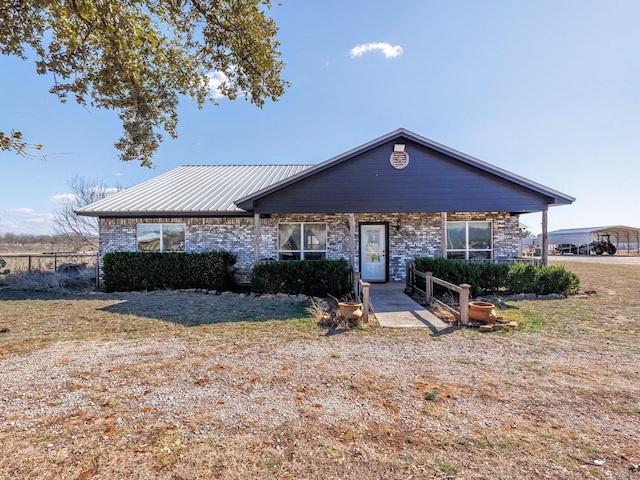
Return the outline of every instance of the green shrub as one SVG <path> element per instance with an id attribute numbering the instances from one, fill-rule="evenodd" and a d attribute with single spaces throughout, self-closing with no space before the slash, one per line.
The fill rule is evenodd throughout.
<path id="1" fill-rule="evenodd" d="M 458 260 L 451 260 L 444 258 L 416 258 L 415 262 L 417 270 L 424 272 L 430 271 L 436 277 L 456 285 L 466 283 L 471 285 L 471 296 L 495 295 L 521 293 L 534 293 L 542 295 L 556 293 L 567 295 L 577 293 L 579 286 L 579 280 L 576 275 L 560 266 L 548 266 L 538 267 L 534 265 L 521 263 L 509 265 L 486 262 L 470 263 Z M 418 284 L 419 288 L 424 288 L 424 284 Z"/>
<path id="2" fill-rule="evenodd" d="M 471 290 L 470 295 L 473 297 L 483 295 L 499 294 L 504 288 L 509 269 L 508 265 L 489 263 L 490 262 L 474 263 L 469 263 L 462 261 L 443 258 L 429 258 L 423 257 L 415 259 L 416 269 L 423 272 L 431 271 L 435 277 L 456 285 L 465 284 L 471 285 Z M 442 289 L 439 287 L 435 292 L 436 294 Z"/>
<path id="3" fill-rule="evenodd" d="M 117 291 L 134 291 L 164 289 L 174 289 L 197 288 L 211 290 L 224 290 L 230 288 L 233 284 L 233 266 L 236 261 L 235 255 L 225 251 L 213 251 L 204 253 L 158 252 L 117 252 L 109 253 L 104 256 L 102 272 L 104 289 L 108 292 Z"/>
<path id="4" fill-rule="evenodd" d="M 251 290 L 257 294 L 272 293 L 301 294 L 320 297 L 331 295 L 338 297 L 350 293 L 351 287 L 349 263 L 343 259 L 337 260 L 308 260 L 269 262 L 262 263 L 254 266 L 251 278 Z"/>
<path id="5" fill-rule="evenodd" d="M 578 292 L 579 284 L 579 278 L 573 273 L 560 266 L 547 265 L 540 268 L 538 272 L 536 280 L 537 288 L 536 293 L 544 295 L 552 293 L 571 294 Z"/>
<path id="6" fill-rule="evenodd" d="M 508 276 L 506 284 L 509 293 L 537 293 L 537 284 L 538 272 L 540 268 L 532 264 L 519 263 L 511 266 L 509 270 Z"/>

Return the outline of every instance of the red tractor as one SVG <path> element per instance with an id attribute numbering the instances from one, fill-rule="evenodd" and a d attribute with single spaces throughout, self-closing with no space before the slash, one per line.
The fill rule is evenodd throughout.
<path id="1" fill-rule="evenodd" d="M 595 255 L 601 255 L 605 252 L 610 255 L 614 255 L 617 250 L 615 246 L 610 242 L 610 238 L 609 234 L 598 235 L 598 240 L 591 243 L 591 250 L 597 254 Z"/>

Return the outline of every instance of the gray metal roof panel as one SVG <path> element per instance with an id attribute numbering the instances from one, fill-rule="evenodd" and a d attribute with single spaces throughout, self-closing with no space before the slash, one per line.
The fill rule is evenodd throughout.
<path id="1" fill-rule="evenodd" d="M 249 195 L 311 167 L 310 165 L 197 165 L 195 166 L 180 166 L 147 181 L 122 191 L 77 210 L 77 214 L 92 216 L 129 216 L 138 214 L 151 215 L 191 215 L 244 213 L 234 202 L 239 198 Z"/>

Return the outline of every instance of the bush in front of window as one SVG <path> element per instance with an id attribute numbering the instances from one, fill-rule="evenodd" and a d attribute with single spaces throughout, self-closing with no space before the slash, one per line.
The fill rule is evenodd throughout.
<path id="1" fill-rule="evenodd" d="M 102 269 L 104 290 L 108 292 L 121 291 L 139 291 L 165 289 L 185 289 L 194 288 L 210 290 L 225 290 L 233 287 L 233 267 L 236 261 L 236 256 L 226 251 L 214 251 L 205 253 L 149 252 L 117 252 L 109 253 L 104 256 Z"/>
<path id="2" fill-rule="evenodd" d="M 251 282 L 251 291 L 260 294 L 271 293 L 269 294 L 282 293 L 293 295 L 302 294 L 310 296 L 323 297 L 330 295 L 338 297 L 351 293 L 350 269 L 347 261 L 343 259 L 331 260 L 321 259 L 323 260 L 299 260 L 276 262 L 268 262 L 255 265 L 252 271 Z"/>
<path id="3" fill-rule="evenodd" d="M 576 275 L 560 266 L 546 266 L 540 267 L 529 264 L 496 264 L 487 262 L 469 263 L 464 261 L 441 258 L 423 258 L 415 258 L 416 269 L 422 272 L 431 272 L 436 277 L 456 285 L 465 284 L 471 285 L 471 296 L 498 295 L 521 293 L 535 293 L 541 295 L 556 293 L 566 295 L 577 293 L 579 286 L 579 280 Z M 417 284 L 419 288 L 424 288 L 424 285 Z"/>
<path id="4" fill-rule="evenodd" d="M 416 270 L 423 272 L 431 272 L 436 277 L 456 285 L 465 284 L 471 285 L 470 296 L 475 297 L 485 295 L 497 294 L 504 290 L 509 269 L 508 265 L 485 262 L 469 263 L 455 259 L 422 257 L 415 259 Z M 444 293 L 445 289 L 436 285 L 434 294 Z M 418 285 L 421 289 L 425 286 Z"/>

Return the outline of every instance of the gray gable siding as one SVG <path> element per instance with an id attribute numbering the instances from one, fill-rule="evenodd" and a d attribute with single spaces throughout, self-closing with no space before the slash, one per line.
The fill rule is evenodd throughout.
<path id="1" fill-rule="evenodd" d="M 254 211 L 258 213 L 293 213 L 438 212 L 504 211 L 518 213 L 546 210 L 553 199 L 476 167 L 461 162 L 447 155 L 400 136 L 372 149 L 343 158 L 341 162 L 254 200 Z M 389 159 L 395 143 L 404 143 L 410 160 L 406 168 L 399 170 L 390 165 Z"/>

